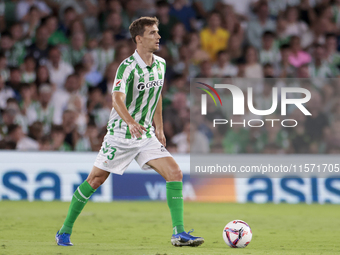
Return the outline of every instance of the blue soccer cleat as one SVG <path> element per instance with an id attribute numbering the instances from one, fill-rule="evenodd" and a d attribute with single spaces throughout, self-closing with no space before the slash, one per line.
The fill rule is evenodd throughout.
<path id="1" fill-rule="evenodd" d="M 192 230 L 191 229 L 188 233 L 184 232 L 172 235 L 171 240 L 172 245 L 179 247 L 184 246 L 190 246 L 194 247 L 199 246 L 204 243 L 204 239 L 201 237 L 196 237 L 189 234 L 194 231 Z"/>
<path id="2" fill-rule="evenodd" d="M 64 233 L 59 235 L 59 231 L 58 231 L 55 237 L 55 239 L 57 243 L 57 245 L 62 246 L 73 246 L 73 245 L 70 241 L 70 234 Z"/>

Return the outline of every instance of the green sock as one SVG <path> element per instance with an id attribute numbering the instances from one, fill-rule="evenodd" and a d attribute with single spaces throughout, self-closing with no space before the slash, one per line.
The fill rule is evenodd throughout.
<path id="1" fill-rule="evenodd" d="M 59 232 L 59 234 L 65 233 L 70 234 L 72 233 L 72 229 L 75 221 L 81 212 L 90 197 L 96 190 L 91 187 L 89 183 L 85 180 L 77 189 L 74 193 L 72 199 L 68 212 L 67 216 L 62 227 Z"/>
<path id="2" fill-rule="evenodd" d="M 173 230 L 173 234 L 175 234 L 180 233 L 184 231 L 183 214 L 183 197 L 182 193 L 183 183 L 178 181 L 173 181 L 175 182 L 167 182 L 166 185 L 166 189 L 167 201 L 170 211 L 172 220 Z"/>

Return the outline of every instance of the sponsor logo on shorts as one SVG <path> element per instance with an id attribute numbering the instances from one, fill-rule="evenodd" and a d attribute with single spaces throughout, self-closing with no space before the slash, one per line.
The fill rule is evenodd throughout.
<path id="1" fill-rule="evenodd" d="M 165 152 L 166 150 L 164 146 L 162 144 L 160 150 L 161 148 L 161 152 Z"/>

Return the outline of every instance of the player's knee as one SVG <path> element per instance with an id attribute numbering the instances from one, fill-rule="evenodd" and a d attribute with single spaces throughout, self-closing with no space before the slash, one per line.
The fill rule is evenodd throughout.
<path id="1" fill-rule="evenodd" d="M 97 176 L 91 177 L 90 175 L 87 179 L 87 181 L 93 189 L 97 189 L 98 188 L 104 183 L 105 179 L 101 177 Z"/>
<path id="2" fill-rule="evenodd" d="M 183 177 L 183 174 L 179 167 L 178 166 L 176 167 L 171 169 L 170 173 L 169 174 L 167 182 L 168 181 L 182 181 Z"/>

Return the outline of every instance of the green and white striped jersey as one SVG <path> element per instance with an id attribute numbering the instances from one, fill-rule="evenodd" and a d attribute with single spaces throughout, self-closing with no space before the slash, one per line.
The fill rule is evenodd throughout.
<path id="1" fill-rule="evenodd" d="M 153 118 L 163 85 L 166 68 L 166 64 L 164 59 L 155 55 L 152 56 L 154 60 L 151 66 L 147 66 L 136 51 L 133 55 L 123 61 L 120 65 L 117 71 L 112 91 L 112 93 L 119 92 L 126 93 L 125 104 L 130 115 L 134 118 L 136 122 L 144 126 L 148 132 L 144 132 L 142 138 L 151 138 L 154 134 L 154 129 L 152 123 Z M 112 108 L 107 128 L 108 130 L 108 134 L 122 138 L 131 139 L 132 137 L 128 126 L 118 114 L 114 108 Z"/>

